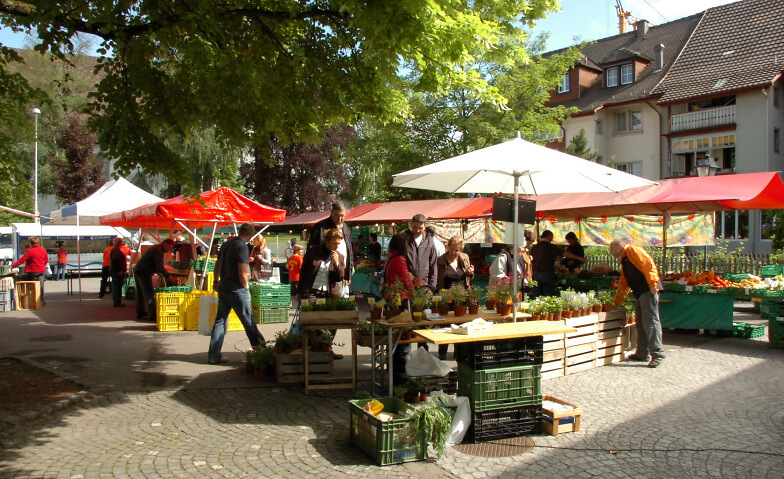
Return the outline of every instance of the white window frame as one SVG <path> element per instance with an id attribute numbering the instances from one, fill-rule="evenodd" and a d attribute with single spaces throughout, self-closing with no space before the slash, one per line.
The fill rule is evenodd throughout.
<path id="1" fill-rule="evenodd" d="M 614 87 L 618 86 L 619 82 L 619 71 L 618 67 L 613 67 L 605 69 L 606 79 L 606 87 Z M 611 73 L 615 73 L 614 74 L 613 82 L 611 82 Z"/>
<path id="2" fill-rule="evenodd" d="M 624 109 L 624 111 L 619 111 L 615 113 L 615 133 L 624 133 L 628 131 L 628 124 L 627 113 Z M 618 128 L 622 126 L 622 129 Z M 621 117 L 623 118 L 621 122 Z"/>
<path id="3" fill-rule="evenodd" d="M 626 163 L 619 163 L 614 166 L 618 170 L 632 174 L 636 176 L 642 177 L 642 162 L 630 162 Z"/>
<path id="4" fill-rule="evenodd" d="M 570 91 L 570 72 L 565 72 L 567 73 L 564 73 L 560 83 L 557 89 L 557 93 L 562 94 L 562 93 L 566 93 Z"/>
<path id="5" fill-rule="evenodd" d="M 642 131 L 643 127 L 643 119 L 641 110 L 631 110 L 628 115 L 629 119 L 629 126 L 628 131 Z"/>
<path id="6" fill-rule="evenodd" d="M 625 85 L 630 84 L 634 82 L 634 72 L 632 64 L 628 64 L 620 66 L 620 84 Z"/>

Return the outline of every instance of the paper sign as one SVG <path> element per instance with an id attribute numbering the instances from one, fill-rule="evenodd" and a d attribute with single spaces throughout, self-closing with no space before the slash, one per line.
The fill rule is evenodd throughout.
<path id="1" fill-rule="evenodd" d="M 707 292 L 707 293 L 711 293 L 716 294 L 717 292 L 717 290 L 711 289 L 710 288 Z"/>
<path id="2" fill-rule="evenodd" d="M 433 300 L 436 304 L 442 300 L 440 299 L 442 299 L 440 295 L 434 295 L 432 298 Z"/>
<path id="3" fill-rule="evenodd" d="M 349 300 L 353 302 L 353 300 L 354 302 L 356 298 L 355 295 L 350 295 L 349 298 Z"/>
<path id="4" fill-rule="evenodd" d="M 376 303 L 377 306 L 382 307 L 386 305 L 386 302 L 383 298 Z"/>
<path id="5" fill-rule="evenodd" d="M 375 304 L 375 298 L 368 298 L 368 303 L 372 308 Z"/>
<path id="6" fill-rule="evenodd" d="M 316 300 L 316 304 L 318 305 L 322 305 L 325 304 L 326 300 L 325 298 L 317 298 Z"/>
<path id="7" fill-rule="evenodd" d="M 694 287 L 686 285 L 688 286 L 685 286 L 685 291 L 688 292 L 692 292 Z"/>
<path id="8" fill-rule="evenodd" d="M 747 297 L 750 293 L 750 289 L 747 285 L 745 288 L 745 294 Z"/>

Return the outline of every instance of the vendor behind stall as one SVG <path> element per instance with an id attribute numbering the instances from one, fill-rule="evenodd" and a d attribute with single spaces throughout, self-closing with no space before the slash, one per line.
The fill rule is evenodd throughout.
<path id="1" fill-rule="evenodd" d="M 467 254 L 463 253 L 463 249 L 465 244 L 464 239 L 460 236 L 456 235 L 449 239 L 446 252 L 437 259 L 437 290 L 447 289 L 454 285 L 460 285 L 468 289 L 471 285 L 471 280 L 474 275 L 474 269 Z M 446 359 L 449 344 L 444 344 L 438 346 L 438 354 L 440 359 Z"/>
<path id="2" fill-rule="evenodd" d="M 556 295 L 555 273 L 555 263 L 558 257 L 562 255 L 560 248 L 553 243 L 554 234 L 549 230 L 545 230 L 542 234 L 539 241 L 531 247 L 531 251 L 533 272 L 533 278 L 537 283 L 531 297 L 546 296 L 552 296 Z"/>
<path id="3" fill-rule="evenodd" d="M 579 240 L 574 232 L 569 232 L 565 237 L 568 243 L 568 245 L 563 254 L 562 264 L 571 272 L 575 271 L 575 269 L 580 268 L 586 261 L 584 249 L 580 243 Z"/>
<path id="4" fill-rule="evenodd" d="M 150 246 L 144 253 L 135 265 L 133 269 L 137 291 L 136 300 L 137 320 L 149 316 L 150 321 L 157 322 L 157 313 L 152 278 L 156 273 L 163 278 L 169 277 L 169 272 L 165 269 L 164 262 L 164 258 L 166 254 L 174 248 L 174 241 L 169 238 L 158 244 Z"/>

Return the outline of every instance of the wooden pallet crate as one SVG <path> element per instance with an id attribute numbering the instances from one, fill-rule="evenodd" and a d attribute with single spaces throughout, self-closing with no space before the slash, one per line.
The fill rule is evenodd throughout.
<path id="1" fill-rule="evenodd" d="M 276 375 L 276 380 L 278 384 L 299 384 L 304 383 L 304 357 L 301 350 L 290 354 L 276 354 L 276 363 L 275 367 Z M 326 379 L 333 375 L 334 367 L 333 352 L 309 352 L 309 379 Z"/>
<path id="2" fill-rule="evenodd" d="M 16 292 L 16 310 L 37 310 L 41 308 L 42 304 L 40 285 L 40 281 L 17 281 L 15 286 Z"/>

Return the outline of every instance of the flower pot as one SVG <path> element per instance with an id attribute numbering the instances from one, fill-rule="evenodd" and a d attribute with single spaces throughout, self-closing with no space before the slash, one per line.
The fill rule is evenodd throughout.
<path id="1" fill-rule="evenodd" d="M 492 299 L 488 299 L 485 301 L 485 305 L 486 309 L 495 309 L 496 302 L 497 301 Z"/>
<path id="2" fill-rule="evenodd" d="M 592 308 L 592 312 L 597 313 L 601 312 L 602 310 L 602 305 L 593 305 Z"/>
<path id="3" fill-rule="evenodd" d="M 421 402 L 426 402 L 428 397 L 427 393 L 421 393 L 419 396 L 420 403 Z"/>
<path id="4" fill-rule="evenodd" d="M 562 318 L 562 312 L 560 311 L 553 313 L 553 320 L 556 321 L 560 321 Z"/>
<path id="5" fill-rule="evenodd" d="M 512 308 L 512 304 L 496 302 L 496 312 L 500 315 L 505 316 L 511 313 Z"/>
<path id="6" fill-rule="evenodd" d="M 247 362 L 246 363 L 246 373 L 253 376 L 255 368 L 254 367 L 251 363 Z"/>
<path id="7" fill-rule="evenodd" d="M 254 371 L 254 375 L 255 379 L 260 380 L 264 380 L 268 371 L 265 369 L 255 369 Z"/>
<path id="8" fill-rule="evenodd" d="M 573 311 L 569 309 L 570 310 L 565 310 L 561 312 L 561 315 L 562 319 L 568 319 L 572 317 L 573 313 Z"/>
<path id="9" fill-rule="evenodd" d="M 329 344 L 321 344 L 320 351 L 323 352 L 330 352 L 331 348 L 331 345 Z"/>
<path id="10" fill-rule="evenodd" d="M 449 310 L 450 308 L 448 304 L 444 305 L 440 305 L 438 309 L 439 311 L 439 315 L 446 317 L 449 313 Z"/>
<path id="11" fill-rule="evenodd" d="M 468 306 L 468 313 L 474 315 L 474 314 L 478 314 L 479 309 L 479 305 L 477 304 L 473 304 Z"/>
<path id="12" fill-rule="evenodd" d="M 310 343 L 310 351 L 313 352 L 320 352 L 321 350 L 321 346 L 323 346 L 319 343 Z"/>
<path id="13" fill-rule="evenodd" d="M 635 317 L 633 316 L 626 318 L 626 324 L 632 325 L 630 324 L 635 324 Z"/>
<path id="14" fill-rule="evenodd" d="M 413 319 L 413 321 L 417 322 L 422 320 L 422 315 L 424 314 L 420 311 L 415 311 L 412 313 Z"/>
<path id="15" fill-rule="evenodd" d="M 554 315 L 554 313 L 548 313 L 546 319 L 548 321 L 553 321 Z"/>
<path id="16" fill-rule="evenodd" d="M 542 319 L 542 315 L 540 314 L 532 314 L 532 321 L 541 321 Z"/>
<path id="17" fill-rule="evenodd" d="M 381 319 L 383 312 L 383 308 L 378 308 L 376 309 L 371 309 L 370 312 L 370 318 L 376 320 L 377 320 Z"/>
<path id="18" fill-rule="evenodd" d="M 455 306 L 454 309 L 454 313 L 455 317 L 465 316 L 467 307 L 466 305 L 462 305 L 460 306 Z"/>
<path id="19" fill-rule="evenodd" d="M 278 354 L 283 354 L 283 347 L 277 346 L 275 346 L 274 349 L 275 353 Z"/>
<path id="20" fill-rule="evenodd" d="M 398 314 L 399 314 L 399 309 L 397 308 L 395 309 L 385 309 L 383 314 L 386 319 L 389 319 Z"/>
<path id="21" fill-rule="evenodd" d="M 601 306 L 601 311 L 604 312 L 609 312 L 612 308 L 612 304 L 604 304 L 602 305 Z"/>

